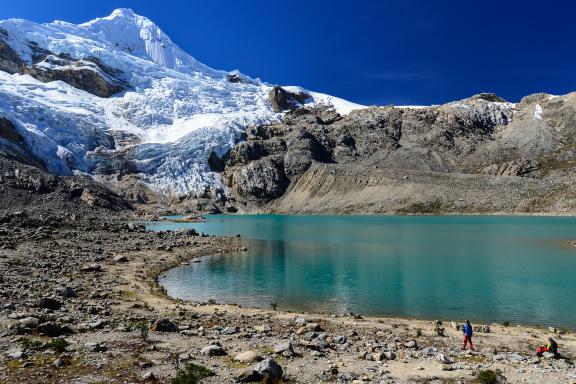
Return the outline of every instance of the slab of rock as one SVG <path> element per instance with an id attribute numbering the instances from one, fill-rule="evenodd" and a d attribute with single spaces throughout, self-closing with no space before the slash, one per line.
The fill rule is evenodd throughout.
<path id="1" fill-rule="evenodd" d="M 69 287 L 62 287 L 59 291 L 62 297 L 63 296 L 65 298 L 73 298 L 77 297 L 77 293 L 76 292 L 73 288 Z"/>
<path id="2" fill-rule="evenodd" d="M 404 343 L 404 345 L 406 348 L 410 348 L 414 349 L 418 348 L 417 342 L 414 340 L 409 340 Z"/>
<path id="3" fill-rule="evenodd" d="M 396 358 L 397 357 L 395 352 L 391 351 L 385 351 L 384 354 L 386 358 L 386 359 L 391 360 L 395 360 Z"/>
<path id="4" fill-rule="evenodd" d="M 42 298 L 37 301 L 37 306 L 43 308 L 47 309 L 56 310 L 61 309 L 62 305 L 58 300 L 51 298 Z"/>
<path id="5" fill-rule="evenodd" d="M 437 354 L 437 360 L 443 364 L 453 364 L 454 362 L 453 360 L 446 355 L 442 353 L 438 353 L 440 354 Z"/>
<path id="6" fill-rule="evenodd" d="M 227 354 L 225 350 L 220 346 L 216 345 L 211 345 L 201 349 L 201 353 L 208 356 L 226 356 Z"/>
<path id="7" fill-rule="evenodd" d="M 282 353 L 287 351 L 292 352 L 294 352 L 293 345 L 291 341 L 285 341 L 287 342 L 282 342 L 278 344 L 275 345 L 273 349 L 274 353 Z"/>
<path id="8" fill-rule="evenodd" d="M 434 356 L 436 355 L 438 351 L 436 347 L 430 346 L 422 349 L 420 352 L 423 356 Z"/>
<path id="9" fill-rule="evenodd" d="M 142 380 L 147 381 L 156 381 L 157 379 L 155 375 L 152 371 L 149 371 L 142 375 Z"/>
<path id="10" fill-rule="evenodd" d="M 101 343 L 89 342 L 84 345 L 85 349 L 91 352 L 103 352 L 107 350 L 107 347 L 105 343 Z"/>
<path id="11" fill-rule="evenodd" d="M 234 357 L 234 360 L 239 362 L 246 363 L 250 363 L 259 361 L 262 359 L 256 352 L 249 350 L 239 354 Z"/>
<path id="12" fill-rule="evenodd" d="M 37 318 L 33 317 L 27 317 L 19 320 L 20 325 L 21 325 L 27 328 L 35 328 L 38 326 L 39 322 L 39 321 Z"/>
<path id="13" fill-rule="evenodd" d="M 302 317 L 298 317 L 294 322 L 297 327 L 303 327 L 309 322 L 304 318 Z"/>
<path id="14" fill-rule="evenodd" d="M 317 323 L 309 323 L 305 325 L 305 327 L 308 331 L 321 332 L 322 330 L 321 326 Z"/>
<path id="15" fill-rule="evenodd" d="M 8 351 L 7 355 L 9 358 L 17 360 L 25 357 L 25 352 L 19 349 L 15 350 Z"/>
<path id="16" fill-rule="evenodd" d="M 254 370 L 264 377 L 268 377 L 273 380 L 280 380 L 283 376 L 283 370 L 281 366 L 277 364 L 275 360 L 269 357 L 268 357 L 262 361 L 255 366 Z"/>
<path id="17" fill-rule="evenodd" d="M 61 336 L 64 332 L 62 326 L 55 322 L 47 322 L 45 323 L 39 324 L 37 328 L 38 333 L 47 336 L 52 337 L 56 337 Z"/>
<path id="18" fill-rule="evenodd" d="M 151 329 L 152 331 L 161 332 L 178 332 L 179 330 L 178 326 L 169 320 L 167 319 L 159 319 L 152 325 Z"/>
<path id="19" fill-rule="evenodd" d="M 100 264 L 94 263 L 90 263 L 92 264 L 88 264 L 81 267 L 81 272 L 101 272 L 102 270 L 102 268 Z"/>
<path id="20" fill-rule="evenodd" d="M 254 330 L 258 332 L 263 333 L 272 331 L 272 330 L 271 326 L 267 324 L 263 324 L 263 325 L 254 326 Z"/>
<path id="21" fill-rule="evenodd" d="M 256 371 L 252 368 L 248 368 L 241 370 L 236 376 L 235 381 L 238 383 L 257 383 L 261 382 L 264 378 L 260 373 Z"/>
<path id="22" fill-rule="evenodd" d="M 116 255 L 113 260 L 117 263 L 123 263 L 128 262 L 128 258 L 124 255 Z"/>
<path id="23" fill-rule="evenodd" d="M 386 356 L 381 352 L 377 352 L 373 354 L 372 355 L 372 360 L 374 361 L 378 361 L 378 362 L 382 361 L 386 359 Z"/>

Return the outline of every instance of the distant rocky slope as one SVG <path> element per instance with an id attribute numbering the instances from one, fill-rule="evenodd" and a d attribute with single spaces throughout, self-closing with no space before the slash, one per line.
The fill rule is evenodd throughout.
<path id="1" fill-rule="evenodd" d="M 545 213 L 569 214 L 576 212 L 576 178 L 574 173 L 576 162 L 576 93 L 558 97 L 545 94 L 530 95 L 517 104 L 509 103 L 493 94 L 480 94 L 464 100 L 443 105 L 420 108 L 388 106 L 357 110 L 344 117 L 324 108 L 301 108 L 287 114 L 282 123 L 257 126 L 246 130 L 246 141 L 238 145 L 223 157 L 222 179 L 231 192 L 234 207 L 244 211 L 262 211 L 306 213 Z"/>

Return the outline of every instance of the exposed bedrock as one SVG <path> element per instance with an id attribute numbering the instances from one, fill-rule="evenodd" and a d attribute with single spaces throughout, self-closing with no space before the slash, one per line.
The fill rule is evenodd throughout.
<path id="1" fill-rule="evenodd" d="M 492 94 L 480 94 L 464 100 L 443 105 L 422 108 L 373 107 L 341 116 L 334 111 L 318 108 L 300 108 L 287 113 L 282 123 L 248 128 L 245 140 L 224 156 L 225 168 L 221 178 L 229 188 L 231 197 L 238 200 L 246 211 L 322 212 L 327 213 L 348 212 L 429 213 L 452 212 L 570 212 L 576 209 L 576 195 L 574 169 L 576 158 L 576 94 L 558 97 L 542 94 L 528 96 L 515 106 Z"/>
<path id="2" fill-rule="evenodd" d="M 99 97 L 109 97 L 127 89 L 128 85 L 123 79 L 123 72 L 110 67 L 94 57 L 74 58 L 66 54 L 55 53 L 40 47 L 33 41 L 28 41 L 28 46 L 32 52 L 32 63 L 26 63 L 9 44 L 9 33 L 0 27 L 0 70 L 13 74 L 16 73 L 29 75 L 43 82 L 62 81 L 76 88 L 83 90 Z"/>

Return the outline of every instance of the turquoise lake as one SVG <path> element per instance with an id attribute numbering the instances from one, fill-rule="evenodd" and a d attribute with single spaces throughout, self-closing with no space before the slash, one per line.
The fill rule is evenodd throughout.
<path id="1" fill-rule="evenodd" d="M 567 217 L 437 216 L 344 216 L 218 215 L 208 217 L 202 223 L 178 223 L 164 222 L 146 223 L 150 230 L 173 230 L 191 228 L 212 235 L 241 235 L 237 243 L 248 248 L 247 252 L 208 256 L 195 263 L 169 270 L 160 277 L 160 282 L 172 297 L 197 301 L 213 300 L 269 309 L 274 302 L 280 310 L 341 313 L 351 311 L 365 315 L 410 317 L 426 319 L 461 320 L 468 317 L 474 322 L 504 322 L 558 326 L 576 328 L 576 249 L 570 243 L 576 240 L 576 219 Z"/>

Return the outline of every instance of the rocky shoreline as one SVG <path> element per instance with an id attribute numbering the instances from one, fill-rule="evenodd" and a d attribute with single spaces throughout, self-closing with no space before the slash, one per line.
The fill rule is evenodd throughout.
<path id="1" fill-rule="evenodd" d="M 207 368 L 213 375 L 201 382 L 216 383 L 261 381 L 266 375 L 295 383 L 341 382 L 372 383 L 474 383 L 481 371 L 500 371 L 509 383 L 537 382 L 545 378 L 547 382 L 568 383 L 576 381 L 576 369 L 571 359 L 576 352 L 576 337 L 571 332 L 491 324 L 488 333 L 476 332 L 476 352 L 461 351 L 461 332 L 449 324 L 418 320 L 278 312 L 209 303 L 190 303 L 168 298 L 156 281 L 163 271 L 202 256 L 222 252 L 241 252 L 237 239 L 203 237 L 192 231 L 150 233 L 139 225 L 118 221 L 120 216 L 105 216 L 72 222 L 37 220 L 21 214 L 1 224 L 0 279 L 0 382 L 11 383 L 169 383 L 186 364 L 192 363 Z M 535 346 L 554 335 L 567 361 L 534 357 Z"/>

